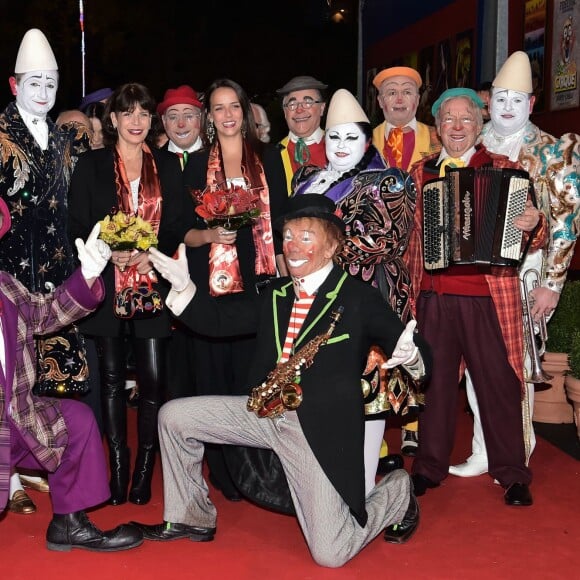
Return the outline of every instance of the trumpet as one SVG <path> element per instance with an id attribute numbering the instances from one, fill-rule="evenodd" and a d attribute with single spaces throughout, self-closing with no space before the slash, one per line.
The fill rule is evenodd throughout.
<path id="1" fill-rule="evenodd" d="M 548 338 L 546 319 L 543 315 L 538 323 L 538 333 L 540 344 L 536 343 L 536 330 L 534 320 L 531 313 L 531 300 L 530 291 L 538 287 L 540 283 L 540 274 L 538 270 L 534 268 L 529 268 L 524 274 L 520 281 L 521 295 L 523 307 L 524 329 L 524 334 L 528 352 L 530 357 L 531 367 L 529 371 L 525 367 L 525 378 L 526 382 L 535 383 L 546 383 L 554 377 L 544 371 L 541 364 L 541 357 L 545 351 L 546 342 Z"/>

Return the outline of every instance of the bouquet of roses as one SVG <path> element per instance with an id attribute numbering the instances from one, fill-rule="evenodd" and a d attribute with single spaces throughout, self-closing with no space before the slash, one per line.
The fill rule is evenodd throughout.
<path id="1" fill-rule="evenodd" d="M 253 222 L 261 213 L 258 207 L 259 195 L 254 191 L 238 186 L 211 191 L 207 188 L 203 190 L 193 190 L 192 195 L 197 204 L 195 210 L 198 215 L 204 219 L 210 228 L 221 226 L 228 230 L 236 230 L 245 225 Z"/>
<path id="2" fill-rule="evenodd" d="M 127 215 L 120 211 L 107 216 L 99 222 L 101 226 L 99 237 L 109 245 L 112 250 L 129 250 L 136 249 L 144 251 L 151 247 L 156 247 L 158 243 L 158 238 L 150 223 L 138 216 L 132 215 Z"/>

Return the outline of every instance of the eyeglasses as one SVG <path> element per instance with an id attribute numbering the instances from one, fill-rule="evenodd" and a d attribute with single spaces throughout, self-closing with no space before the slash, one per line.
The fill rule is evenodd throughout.
<path id="1" fill-rule="evenodd" d="M 306 109 L 310 109 L 313 105 L 322 103 L 324 101 L 318 100 L 314 100 L 309 99 L 302 101 L 292 101 L 283 105 L 283 107 L 291 111 L 295 111 L 299 107 Z"/>
<path id="2" fill-rule="evenodd" d="M 191 113 L 181 114 L 171 113 L 167 115 L 166 114 L 165 118 L 169 123 L 174 124 L 182 120 L 187 123 L 192 123 L 201 117 L 201 113 Z"/>

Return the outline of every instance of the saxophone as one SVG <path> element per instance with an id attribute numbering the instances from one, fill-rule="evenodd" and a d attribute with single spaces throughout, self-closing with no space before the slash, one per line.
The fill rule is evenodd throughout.
<path id="1" fill-rule="evenodd" d="M 255 413 L 258 417 L 275 418 L 283 415 L 286 410 L 295 410 L 301 404 L 303 397 L 302 389 L 296 381 L 302 367 L 307 368 L 311 366 L 319 348 L 327 342 L 341 318 L 344 310 L 344 306 L 339 306 L 337 310 L 332 312 L 330 325 L 326 332 L 315 337 L 308 342 L 285 362 L 279 363 L 262 384 L 252 389 L 247 402 L 247 410 Z"/>

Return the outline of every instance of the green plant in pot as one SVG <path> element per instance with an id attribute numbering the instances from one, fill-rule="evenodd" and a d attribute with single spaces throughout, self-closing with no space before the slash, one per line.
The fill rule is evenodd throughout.
<path id="1" fill-rule="evenodd" d="M 567 280 L 565 284 L 556 310 L 547 325 L 548 335 L 546 350 L 550 352 L 559 352 L 568 354 L 570 370 L 569 374 L 576 378 L 580 379 L 580 280 Z"/>

